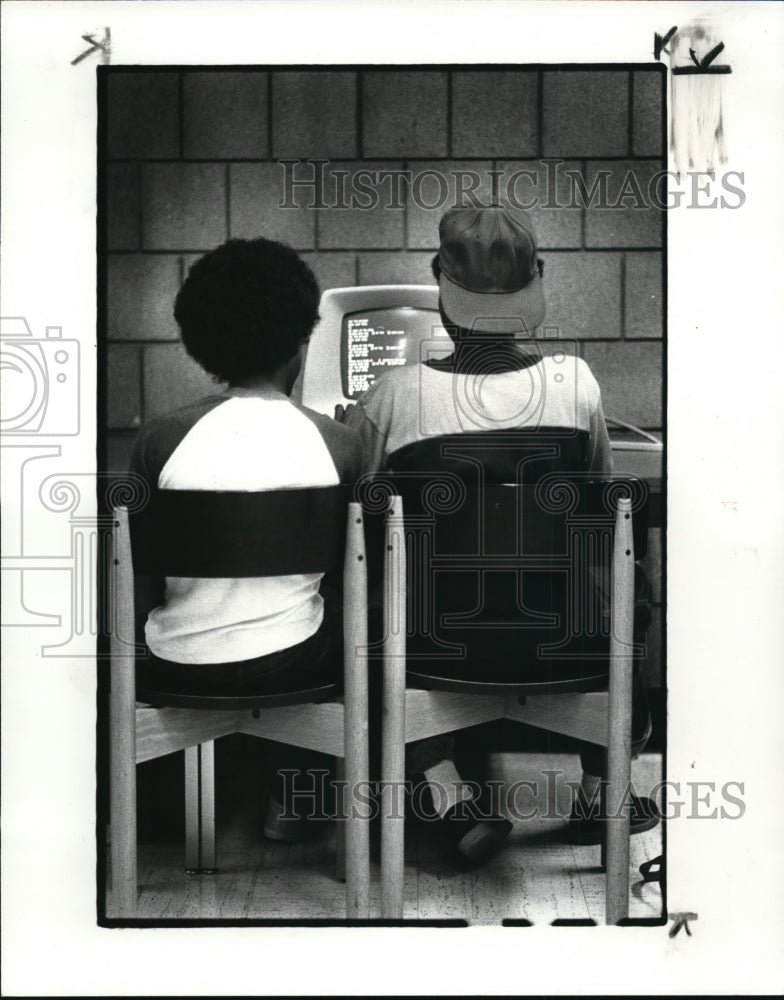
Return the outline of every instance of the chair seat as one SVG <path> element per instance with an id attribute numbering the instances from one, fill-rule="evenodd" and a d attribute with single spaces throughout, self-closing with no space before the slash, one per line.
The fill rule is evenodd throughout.
<path id="1" fill-rule="evenodd" d="M 461 645 L 455 645 L 455 653 L 451 657 L 427 655 L 429 647 L 418 648 L 416 636 L 409 644 L 406 676 L 412 686 L 479 694 L 539 694 L 595 691 L 607 687 L 609 676 L 609 664 L 607 642 L 601 638 L 583 645 L 581 658 L 574 647 L 561 647 L 559 657 L 549 658 L 540 654 L 536 641 L 510 632 L 493 635 L 492 641 L 485 629 L 479 638 L 464 634 L 460 635 Z M 451 639 L 455 632 L 445 633 Z"/>
<path id="2" fill-rule="evenodd" d="M 607 689 L 608 675 L 606 671 L 590 676 L 566 678 L 559 680 L 519 682 L 482 681 L 471 680 L 427 674 L 408 670 L 406 674 L 407 687 L 429 690 L 439 690 L 478 695 L 523 695 L 585 693 Z"/>
<path id="3" fill-rule="evenodd" d="M 265 695 L 208 695 L 161 691 L 149 688 L 138 687 L 136 693 L 137 701 L 156 707 L 171 707 L 189 709 L 228 710 L 251 710 L 307 703 L 318 703 L 334 699 L 342 693 L 342 687 L 336 683 L 313 688 Z"/>

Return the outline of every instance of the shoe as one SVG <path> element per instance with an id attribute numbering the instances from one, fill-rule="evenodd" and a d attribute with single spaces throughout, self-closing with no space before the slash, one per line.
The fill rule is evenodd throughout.
<path id="1" fill-rule="evenodd" d="M 594 803 L 589 807 L 581 790 L 577 800 L 573 805 L 567 828 L 567 838 L 570 843 L 577 845 L 594 845 L 603 843 L 606 831 L 606 819 L 603 794 L 600 804 Z M 630 835 L 642 833 L 655 828 L 659 822 L 659 815 L 657 807 L 653 800 L 648 797 L 638 797 L 632 793 L 630 812 Z"/>
<path id="2" fill-rule="evenodd" d="M 499 852 L 512 829 L 512 822 L 499 816 L 481 819 L 471 814 L 470 803 L 462 802 L 453 807 L 439 821 L 442 830 L 452 850 L 455 860 L 462 865 L 477 865 L 489 860 Z"/>
<path id="3" fill-rule="evenodd" d="M 284 806 L 270 795 L 267 804 L 263 826 L 263 833 L 266 838 L 274 841 L 290 843 L 302 839 L 306 828 L 306 817 L 299 815 L 285 814 Z"/>

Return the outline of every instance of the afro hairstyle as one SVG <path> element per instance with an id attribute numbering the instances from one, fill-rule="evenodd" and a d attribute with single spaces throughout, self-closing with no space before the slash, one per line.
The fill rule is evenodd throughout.
<path id="1" fill-rule="evenodd" d="M 258 238 L 253 240 L 232 239 L 208 253 L 193 264 L 175 302 L 174 316 L 180 328 L 183 343 L 189 355 L 218 380 L 232 383 L 250 376 L 271 373 L 294 357 L 302 344 L 308 340 L 318 319 L 319 286 L 311 270 L 295 251 L 280 242 Z"/>

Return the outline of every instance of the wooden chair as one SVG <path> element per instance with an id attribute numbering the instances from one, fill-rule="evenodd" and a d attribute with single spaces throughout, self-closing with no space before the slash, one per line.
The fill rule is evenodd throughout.
<path id="1" fill-rule="evenodd" d="M 578 482 L 548 475 L 535 486 L 487 486 L 470 503 L 460 483 L 428 484 L 412 502 L 411 478 L 405 479 L 406 517 L 400 492 L 390 497 L 386 519 L 385 561 L 382 770 L 382 917 L 403 919 L 403 795 L 405 743 L 499 719 L 511 719 L 608 747 L 608 816 L 606 846 L 606 922 L 614 924 L 628 916 L 629 814 L 619 808 L 630 780 L 635 537 L 639 556 L 646 545 L 646 488 L 641 481 Z M 587 634 L 589 655 L 576 672 L 566 646 L 544 642 L 533 657 L 520 662 L 521 682 L 497 684 L 471 679 L 446 678 L 443 660 L 449 653 L 437 648 L 425 662 L 413 661 L 406 642 L 416 630 L 411 610 L 428 606 L 422 583 L 445 571 L 514 572 L 521 581 L 527 573 L 549 570 L 584 588 L 588 562 L 611 566 L 611 622 L 603 637 L 582 601 L 583 621 L 560 623 L 569 642 Z M 447 616 L 453 623 L 480 622 L 483 609 L 468 614 Z M 465 666 L 464 657 L 452 652 L 455 667 Z M 391 481 L 390 488 L 399 490 L 402 481 Z M 450 637 L 447 627 L 437 642 Z"/>
<path id="2" fill-rule="evenodd" d="M 152 503 L 130 517 L 126 507 L 113 509 L 113 555 L 108 599 L 111 623 L 110 661 L 110 841 L 111 883 L 106 916 L 133 919 L 137 904 L 136 764 L 182 749 L 186 756 L 186 871 L 203 873 L 215 871 L 213 740 L 232 733 L 249 734 L 334 755 L 350 790 L 368 780 L 367 672 L 364 652 L 367 642 L 367 596 L 362 513 L 345 486 L 255 493 L 161 491 Z M 342 568 L 344 597 L 344 695 L 334 685 L 265 697 L 213 697 L 135 690 L 134 572 L 161 576 L 222 577 L 278 576 L 299 573 L 320 573 Z M 368 821 L 344 802 L 346 820 L 338 825 L 339 874 L 342 833 L 345 840 L 346 913 L 349 918 L 366 918 L 368 911 L 369 873 Z"/>

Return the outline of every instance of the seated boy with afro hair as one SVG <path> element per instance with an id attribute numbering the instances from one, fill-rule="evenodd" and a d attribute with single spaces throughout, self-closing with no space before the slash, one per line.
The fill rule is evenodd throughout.
<path id="1" fill-rule="evenodd" d="M 131 461 L 131 470 L 144 478 L 151 490 L 261 491 L 324 486 L 353 481 L 360 471 L 361 445 L 355 432 L 292 401 L 289 395 L 302 363 L 303 350 L 318 319 L 319 289 L 313 273 L 293 250 L 280 243 L 260 238 L 228 241 L 194 263 L 176 299 L 174 312 L 187 353 L 227 388 L 150 421 L 140 430 Z M 137 679 L 147 687 L 199 694 L 271 694 L 324 685 L 341 675 L 341 633 L 320 593 L 321 574 L 237 579 L 167 578 L 144 625 L 149 657 L 138 664 Z M 271 787 L 264 832 L 274 839 L 290 839 L 291 825 L 282 818 L 282 780 L 275 774 L 284 763 L 291 770 L 308 770 L 314 755 L 282 746 L 269 756 Z"/>

